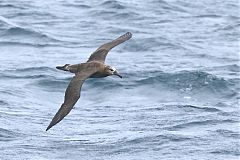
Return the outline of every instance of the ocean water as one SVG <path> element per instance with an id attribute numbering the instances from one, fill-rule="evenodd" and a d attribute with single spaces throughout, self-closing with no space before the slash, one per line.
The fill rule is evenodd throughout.
<path id="1" fill-rule="evenodd" d="M 239 93 L 240 88 L 239 39 L 240 28 L 239 9 L 239 0 L 203 0 L 199 1 L 185 0 L 151 0 L 147 1 L 121 0 L 86 1 L 82 0 L 20 0 L 0 0 L 0 130 L 0 160 L 71 160 L 76 159 L 99 160 L 158 160 L 162 159 L 173 160 L 213 160 L 237 160 L 240 156 L 240 122 Z M 106 63 L 116 67 L 124 78 L 112 77 L 88 80 L 84 83 L 80 99 L 71 113 L 58 124 L 46 132 L 46 128 L 62 103 L 65 90 L 73 74 L 55 70 L 56 65 L 71 64 L 85 62 L 93 51 L 99 46 L 127 32 L 132 32 L 133 38 L 113 49 L 108 56 Z"/>

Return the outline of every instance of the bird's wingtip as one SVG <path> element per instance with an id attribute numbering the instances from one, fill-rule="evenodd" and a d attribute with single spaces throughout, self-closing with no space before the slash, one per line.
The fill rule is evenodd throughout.
<path id="1" fill-rule="evenodd" d="M 127 32 L 126 34 L 127 36 L 132 37 L 132 33 L 131 32 Z"/>
<path id="2" fill-rule="evenodd" d="M 48 131 L 51 127 L 52 129 L 53 123 L 52 125 L 52 121 L 47 128 L 46 131 Z"/>
<path id="3" fill-rule="evenodd" d="M 48 126 L 46 130 L 47 131 L 52 127 Z"/>

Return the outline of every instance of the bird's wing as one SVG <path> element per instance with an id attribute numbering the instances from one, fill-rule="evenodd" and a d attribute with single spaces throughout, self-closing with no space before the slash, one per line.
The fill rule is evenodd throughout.
<path id="1" fill-rule="evenodd" d="M 51 122 L 47 128 L 46 131 L 50 129 L 51 127 L 55 125 L 59 122 L 69 113 L 80 97 L 81 88 L 84 81 L 93 74 L 97 72 L 98 68 L 96 67 L 88 66 L 90 65 L 86 64 L 80 72 L 79 72 L 73 77 L 68 86 L 65 93 L 64 103 L 62 104 L 60 109 L 58 111 L 53 118 Z"/>
<path id="2" fill-rule="evenodd" d="M 102 45 L 93 53 L 91 55 L 88 60 L 88 62 L 93 61 L 99 61 L 104 63 L 108 52 L 114 47 L 126 41 L 127 40 L 129 40 L 132 36 L 133 35 L 129 32 L 127 32 L 127 33 L 108 43 L 106 43 Z"/>

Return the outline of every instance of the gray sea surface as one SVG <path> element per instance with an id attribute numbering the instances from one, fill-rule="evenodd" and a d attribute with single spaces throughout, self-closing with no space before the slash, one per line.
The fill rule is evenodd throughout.
<path id="1" fill-rule="evenodd" d="M 96 160 L 204 160 L 236 160 L 240 158 L 240 110 L 239 106 L 240 76 L 240 35 L 240 5 L 238 0 L 117 0 L 88 1 L 77 0 L 0 0 L 0 160 L 71 160 L 75 159 Z M 110 77 L 99 79 L 89 79 L 84 83 L 80 99 L 71 113 L 58 124 L 46 132 L 46 128 L 55 114 L 62 104 L 65 90 L 73 75 L 56 69 L 56 65 L 73 64 L 85 62 L 93 51 L 102 44 L 112 40 L 129 31 L 133 34 L 132 39 L 112 49 L 107 58 L 106 63 L 116 67 L 124 78 Z"/>

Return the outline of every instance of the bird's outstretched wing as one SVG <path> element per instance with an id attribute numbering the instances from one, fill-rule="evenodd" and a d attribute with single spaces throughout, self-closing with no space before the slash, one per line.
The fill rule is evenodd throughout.
<path id="1" fill-rule="evenodd" d="M 65 95 L 64 102 L 61 106 L 61 107 L 53 118 L 51 122 L 47 128 L 46 131 L 50 129 L 51 127 L 55 125 L 59 122 L 69 113 L 80 97 L 81 88 L 84 81 L 93 74 L 97 72 L 98 68 L 91 65 L 86 64 L 85 66 L 82 66 L 81 71 L 77 73 L 76 74 L 72 79 L 69 84 L 66 90 Z"/>
<path id="2" fill-rule="evenodd" d="M 93 53 L 91 55 L 88 60 L 88 62 L 93 61 L 99 61 L 104 63 L 107 55 L 110 50 L 114 47 L 126 41 L 127 40 L 129 40 L 132 36 L 133 35 L 129 32 L 127 32 L 127 33 L 108 43 L 106 43 L 101 46 Z"/>

